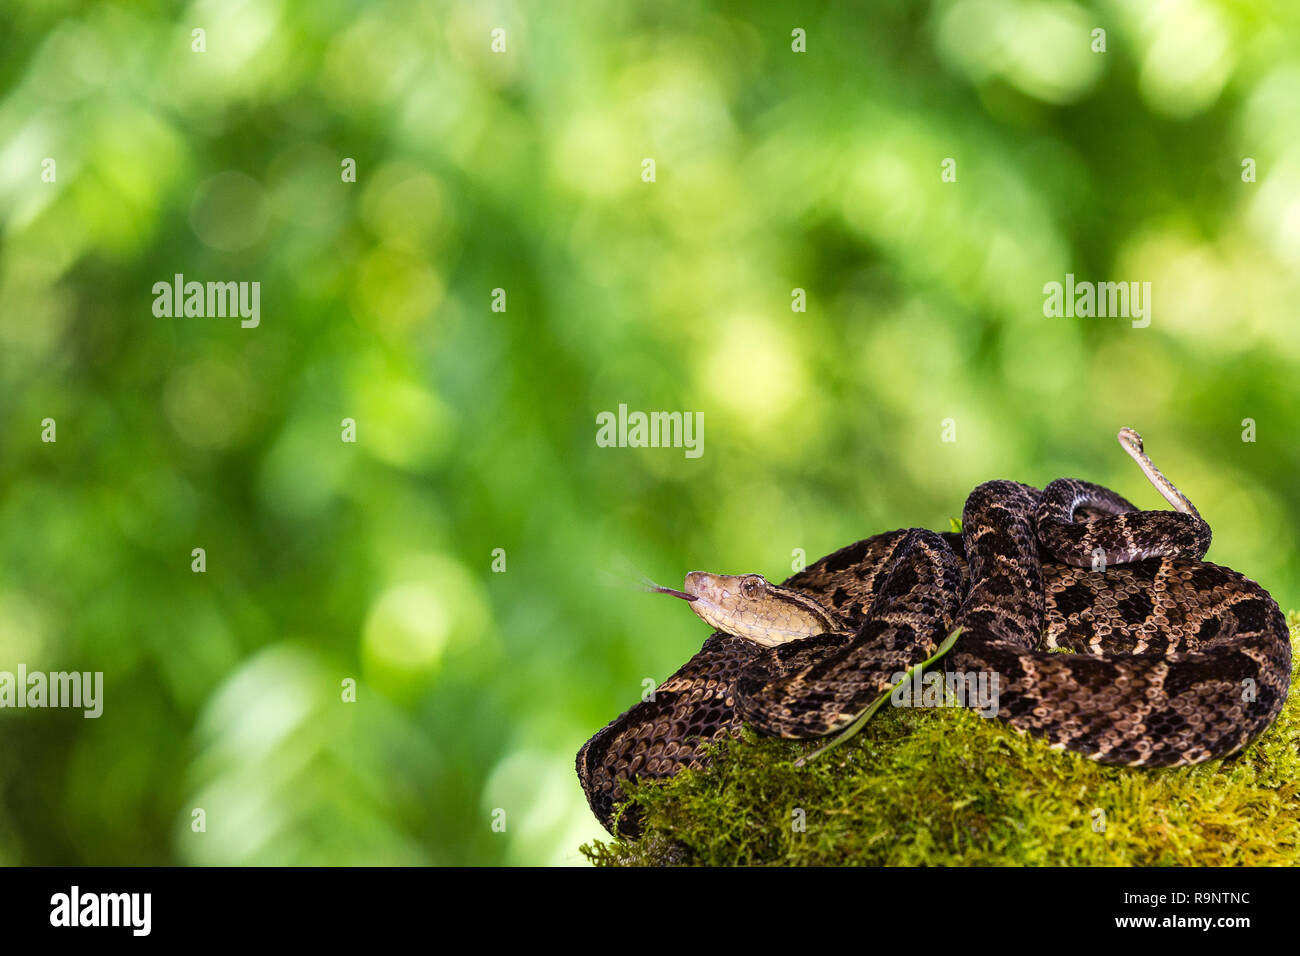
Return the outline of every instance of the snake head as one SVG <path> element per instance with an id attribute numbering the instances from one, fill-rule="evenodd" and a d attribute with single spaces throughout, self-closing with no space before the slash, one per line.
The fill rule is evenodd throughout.
<path id="1" fill-rule="evenodd" d="M 691 609 L 704 621 L 719 630 L 766 647 L 839 630 L 834 617 L 815 600 L 792 590 L 772 584 L 760 574 L 724 575 L 693 570 L 685 577 L 684 592 L 692 598 Z"/>

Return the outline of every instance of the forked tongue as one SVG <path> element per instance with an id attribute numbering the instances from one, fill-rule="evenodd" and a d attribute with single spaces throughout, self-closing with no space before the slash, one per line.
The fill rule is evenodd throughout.
<path id="1" fill-rule="evenodd" d="M 643 578 L 643 586 L 646 591 L 653 593 L 659 593 L 666 594 L 691 602 L 696 601 L 696 596 L 688 594 L 682 591 L 669 588 L 658 585 L 648 578 Z"/>

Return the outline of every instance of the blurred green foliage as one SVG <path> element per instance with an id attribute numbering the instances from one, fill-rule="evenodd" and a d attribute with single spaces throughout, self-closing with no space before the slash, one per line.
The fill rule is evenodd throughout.
<path id="1" fill-rule="evenodd" d="M 1210 557 L 1260 580 L 1288 607 L 1299 590 L 1295 308 L 1300 242 L 1300 11 L 1288 4 L 976 1 L 790 5 L 715 0 L 565 3 L 204 0 L 191 4 L 9 0 L 0 14 L 0 670 L 103 670 L 104 717 L 54 710 L 0 711 L 0 861 L 12 863 L 581 863 L 578 845 L 598 834 L 571 767 L 580 743 L 696 651 L 706 630 L 679 605 L 622 586 L 642 572 L 671 584 L 692 567 L 787 576 L 795 548 L 811 559 L 868 534 L 907 525 L 944 528 L 978 481 L 1078 476 L 1110 485 L 1146 507 L 1163 506 L 1113 440 L 1127 423 L 1216 529 Z M 1153 321 L 1043 318 L 1043 285 L 1069 273 L 1086 280 L 1151 281 Z M 596 447 L 595 415 L 619 407 L 704 412 L 704 451 Z M 261 282 L 261 320 L 154 317 L 151 287 L 174 276 Z M 344 679 L 358 680 L 356 704 L 339 701 Z M 340 441 L 342 419 L 356 419 L 357 443 Z M 790 311 L 794 288 L 807 290 L 807 312 Z M 57 421 L 57 443 L 41 442 L 43 419 Z M 940 181 L 943 159 L 956 159 L 957 182 Z M 793 29 L 806 30 L 807 53 L 791 51 Z"/>

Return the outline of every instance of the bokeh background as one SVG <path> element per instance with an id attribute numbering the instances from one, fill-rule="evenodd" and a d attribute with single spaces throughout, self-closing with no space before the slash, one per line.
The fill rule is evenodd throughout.
<path id="1" fill-rule="evenodd" d="M 0 670 L 103 670 L 104 717 L 54 710 L 0 710 L 0 862 L 52 864 L 578 863 L 580 843 L 598 835 L 572 768 L 580 744 L 696 651 L 708 630 L 679 603 L 631 588 L 640 573 L 672 585 L 693 568 L 787 576 L 797 548 L 811 559 L 868 534 L 908 525 L 946 529 L 975 483 L 1000 476 L 1041 484 L 1064 474 L 1107 483 L 1146 507 L 1164 507 L 1114 441 L 1128 423 L 1216 529 L 1210 557 L 1264 582 L 1287 610 L 1300 601 L 1296 306 L 1300 285 L 1300 8 L 1287 3 L 1010 0 L 785 4 L 708 0 L 540 2 L 316 0 L 100 3 L 7 0 L 0 9 Z M 242 330 L 237 319 L 154 317 L 152 285 L 180 273 L 191 279 L 260 281 L 261 327 Z M 1152 282 L 1152 320 L 1044 318 L 1042 287 L 1065 277 Z M 704 451 L 597 447 L 595 417 L 619 407 L 704 412 Z M 57 421 L 57 443 L 40 441 L 44 418 Z M 356 704 L 339 700 L 346 678 L 359 684 Z M 342 419 L 356 419 L 357 442 L 341 441 Z M 207 572 L 191 571 L 193 548 L 206 549 Z M 343 159 L 356 160 L 357 183 L 341 181 Z"/>

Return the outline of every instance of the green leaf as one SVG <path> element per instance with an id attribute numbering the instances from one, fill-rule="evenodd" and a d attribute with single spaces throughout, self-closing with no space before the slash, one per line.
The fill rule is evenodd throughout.
<path id="1" fill-rule="evenodd" d="M 840 745 L 855 735 L 878 710 L 897 688 L 911 681 L 915 675 L 947 654 L 956 643 L 962 629 L 958 627 L 940 644 L 935 653 L 925 660 L 908 669 L 900 680 L 894 684 L 883 693 L 831 741 L 811 754 L 801 757 L 795 761 L 795 766 L 803 766 L 809 761 Z"/>

